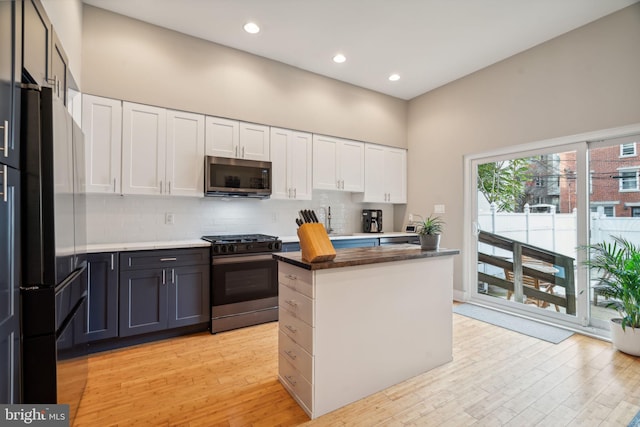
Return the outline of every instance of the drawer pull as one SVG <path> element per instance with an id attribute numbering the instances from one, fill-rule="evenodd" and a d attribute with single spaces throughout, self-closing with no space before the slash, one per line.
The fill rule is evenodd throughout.
<path id="1" fill-rule="evenodd" d="M 178 259 L 175 257 L 170 257 L 166 258 L 161 258 L 160 261 L 163 262 L 171 261 L 175 261 Z"/>
<path id="2" fill-rule="evenodd" d="M 293 360 L 295 360 L 297 359 L 297 355 L 291 350 L 288 350 L 284 352 Z"/>
<path id="3" fill-rule="evenodd" d="M 289 305 L 293 307 L 298 307 L 298 305 L 296 301 L 294 300 L 285 300 L 285 302 Z"/>
<path id="4" fill-rule="evenodd" d="M 297 382 L 293 377 L 293 376 L 288 375 L 284 377 L 291 385 L 296 386 Z"/>
<path id="5" fill-rule="evenodd" d="M 285 329 L 286 328 L 293 333 L 297 333 L 297 329 L 291 325 L 285 325 Z"/>
<path id="6" fill-rule="evenodd" d="M 288 274 L 285 276 L 291 280 L 297 280 L 297 277 L 294 275 Z"/>

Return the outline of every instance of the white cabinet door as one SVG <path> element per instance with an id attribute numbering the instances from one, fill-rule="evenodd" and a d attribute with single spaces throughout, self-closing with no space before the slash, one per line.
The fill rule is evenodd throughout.
<path id="1" fill-rule="evenodd" d="M 164 190 L 167 195 L 204 196 L 205 121 L 204 116 L 185 112 L 167 110 L 167 141 L 166 170 L 165 179 L 167 184 Z"/>
<path id="2" fill-rule="evenodd" d="M 138 104 L 123 102 L 123 142 L 122 165 L 123 176 L 122 189 L 124 194 L 163 194 L 167 185 L 165 179 L 166 151 L 166 110 L 161 108 Z"/>
<path id="3" fill-rule="evenodd" d="M 312 135 L 308 133 L 294 131 L 289 146 L 289 159 L 288 174 L 290 186 L 293 190 L 293 198 L 300 200 L 312 200 Z"/>
<path id="4" fill-rule="evenodd" d="M 385 168 L 385 147 L 372 144 L 366 144 L 365 153 L 365 184 L 364 193 L 362 193 L 362 197 L 356 200 L 363 202 L 368 202 L 381 203 L 386 202 L 386 191 L 385 176 L 384 172 Z"/>
<path id="5" fill-rule="evenodd" d="M 82 128 L 85 135 L 86 177 L 86 193 L 121 193 L 121 162 L 122 140 L 122 101 L 84 94 L 82 98 Z"/>
<path id="6" fill-rule="evenodd" d="M 364 143 L 318 135 L 313 135 L 313 189 L 337 190 L 355 192 L 362 192 L 364 188 Z"/>
<path id="7" fill-rule="evenodd" d="M 288 147 L 291 134 L 291 131 L 286 129 L 271 128 L 270 143 L 270 154 L 272 165 L 272 190 L 271 199 L 289 199 L 291 193 L 288 180 L 288 166 L 289 162 L 288 153 Z"/>
<path id="8" fill-rule="evenodd" d="M 313 189 L 334 190 L 339 189 L 338 182 L 337 156 L 339 141 L 338 139 L 319 135 L 313 135 Z"/>
<path id="9" fill-rule="evenodd" d="M 339 168 L 338 167 L 341 183 L 341 188 L 343 191 L 358 192 L 364 191 L 364 143 L 353 141 L 342 141 L 339 147 L 338 156 Z"/>
<path id="10" fill-rule="evenodd" d="M 354 195 L 353 200 L 357 202 L 386 203 L 406 203 L 406 150 L 372 144 L 365 144 L 365 177 L 364 192 Z"/>
<path id="11" fill-rule="evenodd" d="M 205 120 L 206 130 L 206 154 L 212 156 L 217 156 L 230 158 L 234 158 L 238 157 L 239 145 L 239 121 L 207 116 Z"/>
<path id="12" fill-rule="evenodd" d="M 407 203 L 407 186 L 406 179 L 407 175 L 406 164 L 406 150 L 402 149 L 386 148 L 384 162 L 384 177 L 386 201 L 392 203 Z"/>
<path id="13" fill-rule="evenodd" d="M 310 200 L 312 195 L 311 185 L 312 169 L 312 141 L 311 134 L 272 127 L 270 131 L 270 156 L 272 164 L 272 199 L 287 199 Z"/>
<path id="14" fill-rule="evenodd" d="M 269 126 L 250 123 L 240 122 L 239 152 L 236 157 L 249 160 L 269 161 L 270 157 L 270 153 L 269 142 L 270 138 Z"/>

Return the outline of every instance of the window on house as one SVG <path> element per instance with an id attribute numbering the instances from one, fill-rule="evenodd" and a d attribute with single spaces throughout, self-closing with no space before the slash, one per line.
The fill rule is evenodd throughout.
<path id="1" fill-rule="evenodd" d="M 636 156 L 636 144 L 634 141 L 633 143 L 621 144 L 620 147 L 620 157 L 627 157 Z"/>
<path id="2" fill-rule="evenodd" d="M 599 205 L 601 206 L 591 206 L 590 211 L 594 213 L 600 212 L 600 211 L 607 217 L 614 217 L 615 215 L 615 209 L 613 205 L 605 206 Z"/>
<path id="3" fill-rule="evenodd" d="M 631 210 L 631 216 L 634 217 L 640 217 L 640 207 L 632 207 Z"/>
<path id="4" fill-rule="evenodd" d="M 542 177 L 538 176 L 534 178 L 535 186 L 538 187 L 543 187 L 544 185 L 544 179 Z"/>
<path id="5" fill-rule="evenodd" d="M 619 172 L 619 191 L 636 191 L 639 189 L 638 184 L 638 170 L 625 170 Z"/>

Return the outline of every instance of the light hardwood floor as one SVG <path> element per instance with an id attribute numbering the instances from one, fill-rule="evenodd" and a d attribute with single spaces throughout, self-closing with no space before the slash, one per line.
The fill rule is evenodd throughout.
<path id="1" fill-rule="evenodd" d="M 277 381 L 277 322 L 214 335 L 203 333 L 94 355 L 90 357 L 88 384 L 76 420 L 76 426 L 297 426 L 463 426 L 467 425 L 486 426 L 626 426 L 640 409 L 640 359 L 613 350 L 609 343 L 576 334 L 556 345 L 454 314 L 454 349 L 452 362 L 311 421 Z"/>

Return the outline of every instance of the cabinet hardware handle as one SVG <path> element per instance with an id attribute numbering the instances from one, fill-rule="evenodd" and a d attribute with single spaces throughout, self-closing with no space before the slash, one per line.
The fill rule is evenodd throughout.
<path id="1" fill-rule="evenodd" d="M 294 188 L 294 199 L 297 198 L 297 188 Z"/>
<path id="2" fill-rule="evenodd" d="M 171 194 L 171 181 L 168 181 L 168 194 Z"/>
<path id="3" fill-rule="evenodd" d="M 161 258 L 160 261 L 162 262 L 171 261 L 175 261 L 178 259 L 175 257 L 170 257 L 166 258 Z"/>
<path id="4" fill-rule="evenodd" d="M 340 180 L 337 180 L 337 188 L 340 189 Z"/>
<path id="5" fill-rule="evenodd" d="M 291 385 L 296 386 L 297 383 L 292 376 L 285 376 L 285 378 Z"/>
<path id="6" fill-rule="evenodd" d="M 297 302 L 294 300 L 285 300 L 285 302 L 291 306 L 296 307 L 298 306 Z"/>
<path id="7" fill-rule="evenodd" d="M 161 179 L 160 184 L 160 194 L 164 193 L 163 192 L 163 183 Z"/>
<path id="8" fill-rule="evenodd" d="M 297 277 L 295 275 L 287 274 L 286 277 L 291 280 L 297 280 Z"/>
<path id="9" fill-rule="evenodd" d="M 7 165 L 3 165 L 3 167 L 1 171 L 0 169 L 0 174 L 2 174 L 3 182 L 3 192 L 1 193 L 0 194 L 3 198 L 3 202 L 8 202 L 8 193 L 7 195 L 8 189 L 8 174 Z"/>
<path id="10" fill-rule="evenodd" d="M 285 329 L 286 328 L 293 333 L 297 333 L 297 329 L 291 325 L 285 325 Z"/>
<path id="11" fill-rule="evenodd" d="M 4 155 L 5 159 L 9 155 L 8 150 L 8 129 L 9 129 L 7 120 L 4 120 L 4 125 L 0 126 L 3 130 L 4 138 L 3 146 L 0 150 L 4 151 Z"/>
<path id="12" fill-rule="evenodd" d="M 297 359 L 297 355 L 290 350 L 288 350 L 285 352 L 292 360 L 296 360 Z"/>
<path id="13" fill-rule="evenodd" d="M 171 273 L 171 283 L 175 283 L 175 269 L 172 268 Z"/>
<path id="14" fill-rule="evenodd" d="M 113 193 L 116 193 L 116 180 L 114 177 L 113 182 Z"/>
<path id="15" fill-rule="evenodd" d="M 238 157 L 238 148 L 240 147 L 236 146 L 234 148 L 234 156 L 237 157 Z"/>
<path id="16" fill-rule="evenodd" d="M 114 269 L 114 255 L 115 254 L 111 253 L 111 271 L 115 270 Z"/>
<path id="17" fill-rule="evenodd" d="M 166 270 L 164 269 L 162 269 L 162 284 L 165 285 L 166 283 Z"/>

